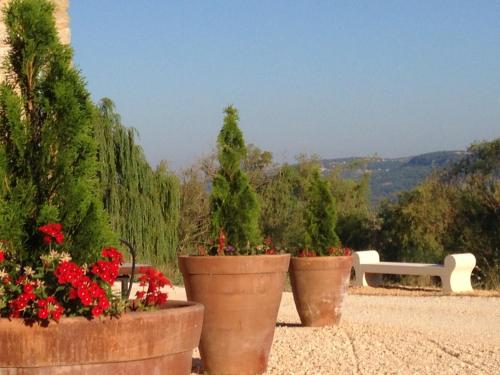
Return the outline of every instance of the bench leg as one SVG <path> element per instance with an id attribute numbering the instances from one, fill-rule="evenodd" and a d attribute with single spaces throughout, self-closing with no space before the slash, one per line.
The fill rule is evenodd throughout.
<path id="1" fill-rule="evenodd" d="M 369 273 L 365 273 L 366 284 L 367 282 L 368 286 L 375 287 L 380 286 L 382 283 L 382 274 Z"/>
<path id="2" fill-rule="evenodd" d="M 373 287 L 380 286 L 382 283 L 382 275 L 380 274 L 371 273 L 367 273 L 361 270 L 355 268 L 355 280 L 354 284 L 358 286 L 369 286 Z"/>
<path id="3" fill-rule="evenodd" d="M 445 271 L 441 277 L 443 289 L 443 292 L 448 293 L 456 293 L 473 291 L 471 283 L 471 275 L 476 263 L 476 257 L 471 253 L 464 253 L 460 254 L 450 254 L 445 257 L 444 264 Z"/>
<path id="4" fill-rule="evenodd" d="M 451 274 L 445 275 L 441 277 L 442 284 L 442 288 L 444 293 L 456 293 L 473 291 L 471 283 L 471 271 L 467 270 L 454 270 Z"/>
<path id="5" fill-rule="evenodd" d="M 128 276 L 121 276 L 117 278 L 121 283 L 121 294 L 122 298 L 126 298 L 127 296 L 128 289 L 129 285 L 129 281 L 130 277 Z"/>

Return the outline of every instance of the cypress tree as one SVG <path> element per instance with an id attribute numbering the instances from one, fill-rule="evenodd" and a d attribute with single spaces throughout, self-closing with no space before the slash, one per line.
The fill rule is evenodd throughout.
<path id="1" fill-rule="evenodd" d="M 260 233 L 258 224 L 259 214 L 259 207 L 256 195 L 249 184 L 248 177 L 241 169 L 241 163 L 246 154 L 246 148 L 242 133 L 238 126 L 239 117 L 237 109 L 229 105 L 224 111 L 225 115 L 223 126 L 218 136 L 217 142 L 219 166 L 216 176 L 214 177 L 211 195 L 211 223 L 212 233 L 215 237 L 222 230 L 226 231 L 227 243 L 235 246 L 241 253 L 252 244 L 256 244 L 260 239 Z"/>
<path id="2" fill-rule="evenodd" d="M 306 222 L 306 229 L 305 244 L 317 253 L 321 255 L 327 255 L 328 247 L 339 245 L 339 239 L 335 231 L 336 221 L 336 212 L 335 201 L 332 195 L 328 181 L 321 177 L 319 170 L 315 170 L 312 179 L 307 195 Z"/>
<path id="3" fill-rule="evenodd" d="M 90 261 L 96 256 L 101 246 L 109 242 L 112 237 L 97 191 L 96 166 L 96 145 L 93 137 L 92 116 L 92 106 L 82 78 L 77 70 L 73 68 L 71 47 L 59 43 L 55 25 L 53 4 L 46 0 L 14 0 L 3 10 L 9 51 L 4 66 L 7 81 L 0 86 L 0 174 L 2 178 L 0 190 L 0 238 L 7 241 L 24 261 L 33 261 L 42 251 L 36 227 L 49 222 L 60 222 L 66 235 L 65 245 L 76 261 Z"/>

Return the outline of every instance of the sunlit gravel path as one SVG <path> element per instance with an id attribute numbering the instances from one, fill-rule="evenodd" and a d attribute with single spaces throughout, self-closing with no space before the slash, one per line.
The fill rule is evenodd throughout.
<path id="1" fill-rule="evenodd" d="M 500 297 L 421 296 L 383 296 L 349 295 L 345 301 L 343 318 L 339 327 L 315 328 L 301 327 L 291 293 L 285 292 L 282 299 L 274 341 L 270 356 L 267 374 L 479 374 L 500 374 Z M 177 286 L 170 294 L 170 299 L 185 299 L 185 290 Z M 194 374 L 198 373 L 199 355 L 196 350 L 194 354 Z"/>

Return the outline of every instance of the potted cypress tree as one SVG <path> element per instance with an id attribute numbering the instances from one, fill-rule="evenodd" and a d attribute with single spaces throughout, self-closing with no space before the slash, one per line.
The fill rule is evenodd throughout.
<path id="1" fill-rule="evenodd" d="M 238 126 L 238 111 L 231 105 L 225 109 L 224 124 L 219 134 L 217 143 L 218 149 L 219 169 L 213 181 L 211 196 L 211 228 L 213 236 L 219 239 L 207 250 L 203 250 L 204 255 L 179 257 L 179 266 L 183 276 L 188 300 L 199 302 L 205 306 L 205 317 L 199 349 L 205 370 L 210 373 L 223 374 L 257 374 L 265 372 L 273 337 L 276 320 L 290 258 L 289 254 L 283 255 L 264 255 L 273 251 L 259 244 L 260 233 L 258 227 L 259 208 L 257 199 L 249 184 L 247 176 L 241 169 L 241 162 L 246 153 L 246 149 L 242 133 Z"/>
<path id="2" fill-rule="evenodd" d="M 290 262 L 290 277 L 295 304 L 303 326 L 318 326 L 335 325 L 340 321 L 342 304 L 348 286 L 352 262 L 350 249 L 340 247 L 340 241 L 335 231 L 336 219 L 335 202 L 328 182 L 321 177 L 320 170 L 315 170 L 307 193 L 306 226 L 306 232 L 304 241 L 305 247 L 298 252 L 298 256 L 292 258 Z"/>
<path id="3" fill-rule="evenodd" d="M 107 216 L 97 195 L 96 148 L 94 141 L 93 108 L 81 76 L 71 63 L 71 48 L 58 41 L 53 14 L 54 6 L 47 0 L 12 0 L 4 10 L 4 20 L 9 51 L 4 65 L 6 80 L 0 87 L 0 373 L 100 373 L 190 373 L 192 350 L 198 344 L 203 315 L 203 306 L 191 303 L 166 303 L 166 294 L 159 289 L 170 282 L 160 273 L 152 269 L 140 276 L 143 288 L 133 302 L 122 300 L 112 292 L 112 285 L 118 275 L 122 254 L 114 248 L 102 246 L 117 241 L 110 229 Z M 118 318 L 127 309 L 132 310 Z"/>

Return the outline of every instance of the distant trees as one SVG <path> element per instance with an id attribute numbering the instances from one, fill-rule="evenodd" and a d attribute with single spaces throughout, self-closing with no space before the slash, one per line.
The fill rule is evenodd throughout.
<path id="1" fill-rule="evenodd" d="M 478 274 L 482 282 L 488 286 L 500 286 L 500 137 L 490 142 L 484 142 L 471 145 L 468 150 L 468 155 L 442 176 L 442 181 L 453 191 L 453 203 L 456 208 L 456 215 L 445 244 L 447 249 L 455 249 L 459 251 L 469 251 L 475 254 L 478 261 Z"/>
<path id="2" fill-rule="evenodd" d="M 210 173 L 204 166 L 208 165 L 213 166 L 209 157 L 182 171 L 180 175 L 180 190 L 181 194 L 180 209 L 180 217 L 178 230 L 179 244 L 179 251 L 184 254 L 192 253 L 196 249 L 197 245 L 208 242 L 210 235 L 210 207 L 209 188 L 211 181 Z"/>
<path id="3" fill-rule="evenodd" d="M 454 212 L 454 207 L 452 203 L 449 189 L 441 183 L 437 177 L 433 176 L 423 184 L 410 191 L 401 193 L 398 200 L 395 204 L 384 203 L 379 212 L 381 223 L 381 229 L 379 233 L 379 247 L 383 257 L 390 260 L 418 262 L 441 262 L 446 254 L 445 244 L 445 238 L 453 222 Z"/>
<path id="4" fill-rule="evenodd" d="M 488 287 L 499 287 L 500 281 L 500 138 L 492 141 L 474 144 L 469 148 L 467 156 L 456 164 L 431 176 L 423 183 L 411 191 L 402 193 L 396 203 L 383 205 L 380 211 L 382 227 L 379 233 L 379 247 L 386 258 L 396 260 L 400 259 L 427 262 L 441 261 L 446 254 L 457 252 L 472 252 L 476 257 L 478 266 L 475 272 L 479 282 Z"/>
<path id="5" fill-rule="evenodd" d="M 371 175 L 367 173 L 356 179 L 352 178 L 346 178 L 342 176 L 343 172 L 352 168 L 356 168 L 358 163 L 353 164 L 335 168 L 331 170 L 327 177 L 332 189 L 332 194 L 335 198 L 338 217 L 336 231 L 343 245 L 356 250 L 361 250 L 371 248 L 375 245 L 376 234 L 379 229 L 380 223 L 374 208 L 371 207 L 370 190 Z"/>
<path id="6" fill-rule="evenodd" d="M 302 189 L 299 182 L 300 178 L 297 168 L 289 165 L 283 165 L 275 170 L 269 175 L 266 183 L 259 191 L 259 196 L 262 208 L 260 222 L 262 233 L 272 238 L 274 244 L 283 249 L 291 250 L 295 247 L 304 246 L 305 230 L 305 193 Z"/>

